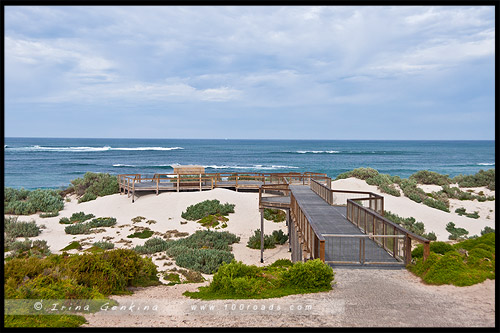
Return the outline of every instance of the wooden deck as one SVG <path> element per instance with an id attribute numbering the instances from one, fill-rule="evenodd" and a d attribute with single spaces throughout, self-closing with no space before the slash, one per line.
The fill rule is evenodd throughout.
<path id="1" fill-rule="evenodd" d="M 400 226 L 384 218 L 384 198 L 380 195 L 368 192 L 331 189 L 331 179 L 324 174 L 306 172 L 300 173 L 239 174 L 235 173 L 226 174 L 216 173 L 191 175 L 157 174 L 149 178 L 137 174 L 127 175 L 118 175 L 120 194 L 125 193 L 134 200 L 137 191 L 156 191 L 156 195 L 163 191 L 204 190 L 218 188 L 259 190 L 259 208 L 261 212 L 261 230 L 264 230 L 263 214 L 264 208 L 275 208 L 287 210 L 287 222 L 292 262 L 320 258 L 323 262 L 333 265 L 348 265 L 398 267 L 407 265 L 411 260 L 412 241 L 424 244 L 424 260 L 429 256 L 429 240 L 414 234 Z M 345 202 L 342 206 L 334 206 L 334 202 L 339 203 L 340 198 L 344 198 Z"/>
<path id="2" fill-rule="evenodd" d="M 386 251 L 373 240 L 368 237 L 356 226 L 346 219 L 347 212 L 346 207 L 330 205 L 314 192 L 307 186 L 294 185 L 289 187 L 295 199 L 315 231 L 325 240 L 325 262 L 336 265 L 346 264 L 350 265 L 354 264 L 377 265 L 389 265 L 404 266 L 404 262 Z"/>

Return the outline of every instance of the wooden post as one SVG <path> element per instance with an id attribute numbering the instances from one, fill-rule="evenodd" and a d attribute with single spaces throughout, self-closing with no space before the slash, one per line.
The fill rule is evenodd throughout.
<path id="1" fill-rule="evenodd" d="M 159 175 L 157 175 L 156 178 L 157 185 L 156 190 L 156 195 L 160 194 L 159 193 Z"/>
<path id="2" fill-rule="evenodd" d="M 405 265 L 407 265 L 411 263 L 411 238 L 407 235 L 406 234 L 406 238 L 405 246 L 406 244 L 405 253 Z"/>
<path id="3" fill-rule="evenodd" d="M 393 239 L 393 257 L 396 257 L 397 247 L 397 239 L 395 236 Z M 393 227 L 393 235 L 396 235 L 396 227 Z"/>
<path id="4" fill-rule="evenodd" d="M 289 252 L 293 251 L 292 250 L 291 245 L 292 241 L 291 236 L 291 230 L 290 213 L 290 209 L 287 209 L 286 212 L 286 224 L 288 228 L 288 234 L 289 248 Z"/>
<path id="5" fill-rule="evenodd" d="M 177 174 L 177 192 L 181 191 L 180 190 L 180 176 L 181 175 Z"/>
<path id="6" fill-rule="evenodd" d="M 203 175 L 199 174 L 199 187 L 200 193 L 202 190 L 202 176 Z"/>
<path id="7" fill-rule="evenodd" d="M 325 262 L 325 240 L 320 240 L 320 259 L 323 261 L 321 262 Z"/>
<path id="8" fill-rule="evenodd" d="M 265 262 L 264 261 L 263 259 L 264 247 L 264 209 L 260 209 L 261 219 L 261 255 L 261 263 Z"/>
<path id="9" fill-rule="evenodd" d="M 235 174 L 235 189 L 237 193 L 238 191 L 238 174 Z"/>
<path id="10" fill-rule="evenodd" d="M 425 261 L 427 259 L 430 254 L 430 242 L 427 242 L 423 244 L 423 261 Z"/>

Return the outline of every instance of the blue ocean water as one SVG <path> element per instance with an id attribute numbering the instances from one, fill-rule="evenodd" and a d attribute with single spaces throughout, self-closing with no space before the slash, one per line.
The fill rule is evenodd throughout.
<path id="1" fill-rule="evenodd" d="M 83 176 L 87 172 L 103 172 L 112 174 L 135 173 L 150 175 L 157 173 L 169 173 L 173 171 L 172 165 L 196 164 L 205 166 L 207 172 L 320 172 L 334 178 L 340 173 L 360 167 L 371 167 L 381 172 L 406 178 L 417 171 L 425 169 L 449 175 L 453 177 L 459 174 L 474 174 L 481 169 L 486 170 L 495 167 L 495 141 L 360 141 L 338 140 L 228 140 L 174 139 L 88 139 L 66 138 L 4 138 L 4 185 L 8 187 L 32 189 L 37 188 L 54 188 L 67 187 L 72 179 Z"/>

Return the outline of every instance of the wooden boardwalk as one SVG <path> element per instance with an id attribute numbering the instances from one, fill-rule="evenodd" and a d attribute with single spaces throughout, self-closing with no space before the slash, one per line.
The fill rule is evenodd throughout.
<path id="1" fill-rule="evenodd" d="M 309 186 L 295 185 L 291 185 L 290 190 L 315 230 L 325 239 L 325 262 L 339 265 L 344 264 L 352 264 L 360 262 L 360 255 L 364 260 L 364 264 L 391 265 L 403 266 L 405 264 L 398 260 L 377 244 L 376 242 L 369 238 L 356 226 L 348 220 L 346 216 L 347 212 L 346 207 L 340 206 L 333 206 L 324 201 L 321 197 L 312 191 Z M 327 235 L 339 235 L 336 237 L 330 237 Z"/>

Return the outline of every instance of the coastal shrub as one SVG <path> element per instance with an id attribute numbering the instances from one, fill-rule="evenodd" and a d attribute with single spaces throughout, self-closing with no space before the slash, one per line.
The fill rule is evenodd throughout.
<path id="1" fill-rule="evenodd" d="M 393 213 L 389 211 L 384 211 L 384 217 L 396 224 L 400 225 L 409 231 L 418 235 L 426 238 L 430 240 L 435 239 L 435 234 L 433 233 L 426 234 L 424 224 L 421 222 L 417 222 L 415 218 L 411 217 L 405 218 Z"/>
<path id="2" fill-rule="evenodd" d="M 228 232 L 223 232 L 207 230 L 197 230 L 196 232 L 188 236 L 188 237 L 175 240 L 173 244 L 180 245 L 192 248 L 205 249 L 212 249 L 228 251 L 232 250 L 231 244 L 236 243 L 240 241 L 240 237 Z"/>
<path id="3" fill-rule="evenodd" d="M 61 249 L 61 251 L 77 250 L 81 250 L 82 248 L 82 244 L 81 246 L 80 242 L 74 241 L 70 243 L 69 244 L 69 245 Z"/>
<path id="4" fill-rule="evenodd" d="M 443 186 L 441 185 L 447 185 L 451 183 L 451 178 L 450 180 L 449 175 L 443 175 L 436 172 L 431 171 L 427 170 L 420 170 L 410 176 L 409 179 L 413 180 L 420 184 L 431 184 Z"/>
<path id="5" fill-rule="evenodd" d="M 96 194 L 92 193 L 86 193 L 79 198 L 78 199 L 78 203 L 86 202 L 91 201 L 97 199 L 98 196 Z"/>
<path id="6" fill-rule="evenodd" d="M 469 232 L 466 229 L 462 228 L 456 228 L 454 223 L 453 222 L 449 222 L 446 226 L 446 230 L 450 233 L 449 238 L 451 240 L 455 240 L 459 239 L 466 238 Z"/>
<path id="7" fill-rule="evenodd" d="M 279 244 L 281 245 L 285 243 L 288 239 L 288 235 L 284 234 L 285 233 L 281 230 L 276 230 L 272 232 L 272 237 L 274 238 L 275 242 L 275 244 Z"/>
<path id="8" fill-rule="evenodd" d="M 286 220 L 286 215 L 285 211 L 278 209 L 273 209 L 267 208 L 265 209 L 264 210 L 264 219 L 271 221 L 277 222 L 281 222 Z"/>
<path id="9" fill-rule="evenodd" d="M 378 186 L 378 189 L 385 193 L 398 197 L 401 195 L 400 191 L 395 187 L 394 182 L 395 184 L 395 179 L 389 175 L 387 174 L 380 174 L 380 173 L 375 176 L 365 179 L 366 183 L 370 185 L 374 185 Z"/>
<path id="10" fill-rule="evenodd" d="M 371 178 L 377 175 L 378 175 L 378 171 L 372 168 L 365 168 L 361 167 L 344 173 L 339 174 L 336 178 L 336 180 L 341 179 L 343 179 L 353 177 L 364 180 Z"/>
<path id="11" fill-rule="evenodd" d="M 127 236 L 127 238 L 138 238 L 143 239 L 151 237 L 154 233 L 152 230 L 148 229 L 145 229 L 139 232 L 136 232 Z"/>
<path id="12" fill-rule="evenodd" d="M 65 233 L 74 235 L 79 234 L 89 234 L 91 229 L 90 225 L 86 223 L 79 223 L 75 224 L 71 224 L 65 227 Z"/>
<path id="13" fill-rule="evenodd" d="M 29 215 L 38 212 L 56 212 L 61 210 L 64 208 L 64 204 L 63 200 L 55 190 L 47 189 L 38 189 L 31 191 L 22 189 L 18 190 L 5 187 L 4 190 L 4 214 Z"/>
<path id="14" fill-rule="evenodd" d="M 480 217 L 477 210 L 472 213 L 467 213 L 465 208 L 463 207 L 460 208 L 457 208 L 455 211 L 455 213 L 459 214 L 460 216 L 464 215 L 470 218 L 472 218 L 476 219 Z"/>
<path id="15" fill-rule="evenodd" d="M 473 175 L 458 175 L 453 178 L 453 182 L 457 183 L 461 187 L 478 187 L 485 186 L 491 190 L 495 190 L 495 169 L 490 169 L 485 171 L 481 170 Z"/>
<path id="16" fill-rule="evenodd" d="M 495 279 L 495 249 L 494 245 L 495 239 L 494 233 L 479 237 L 462 241 L 452 246 L 453 250 L 446 246 L 442 246 L 441 251 L 444 254 L 437 254 L 432 249 L 428 260 L 424 262 L 420 256 L 417 256 L 416 263 L 407 267 L 413 273 L 421 277 L 424 282 L 431 284 L 452 284 L 458 286 L 466 286 L 482 282 L 486 279 Z"/>
<path id="17" fill-rule="evenodd" d="M 446 212 L 450 212 L 447 203 L 441 200 L 438 200 L 430 198 L 427 198 L 423 200 L 423 204 L 424 204 L 432 208 L 435 208 Z"/>
<path id="18" fill-rule="evenodd" d="M 227 215 L 230 213 L 234 213 L 234 209 L 235 205 L 227 203 L 221 204 L 219 200 L 216 199 L 212 200 L 206 200 L 204 201 L 188 207 L 185 212 L 182 212 L 181 217 L 185 219 L 194 221 L 199 220 L 209 215 L 214 215 L 218 214 L 223 215 Z"/>
<path id="19" fill-rule="evenodd" d="M 247 243 L 247 247 L 254 249 L 260 249 L 261 247 L 261 233 L 260 229 L 258 229 L 254 231 L 254 235 L 252 235 L 249 239 Z M 276 240 L 274 236 L 272 235 L 264 235 L 264 249 L 268 249 L 275 248 L 276 246 Z"/>
<path id="20" fill-rule="evenodd" d="M 494 233 L 495 231 L 496 230 L 488 226 L 487 226 L 482 230 L 481 231 L 481 236 L 482 236 L 489 233 Z"/>
<path id="21" fill-rule="evenodd" d="M 275 261 L 268 267 L 288 267 L 293 266 L 293 262 L 291 260 L 287 259 L 279 259 Z"/>
<path id="22" fill-rule="evenodd" d="M 7 256 L 8 260 L 15 258 L 27 258 L 32 257 L 41 258 L 47 256 L 51 254 L 47 241 L 43 240 L 36 240 L 32 241 L 26 238 L 24 241 L 15 241 L 9 244 L 8 250 L 12 252 Z"/>
<path id="23" fill-rule="evenodd" d="M 113 249 L 114 247 L 114 243 L 105 241 L 97 241 L 99 242 L 94 242 L 93 245 L 94 246 L 102 249 L 105 250 Z"/>
<path id="24" fill-rule="evenodd" d="M 27 222 L 22 221 L 18 221 L 18 217 L 4 217 L 4 231 L 7 236 L 15 238 L 20 237 L 34 237 L 39 235 L 41 231 L 39 226 L 36 225 L 35 221 Z"/>
<path id="25" fill-rule="evenodd" d="M 181 267 L 187 268 L 204 273 L 209 274 L 213 274 L 223 262 L 229 263 L 234 259 L 234 255 L 230 252 L 212 249 L 198 249 L 186 248 L 187 250 L 177 254 L 175 258 L 176 264 Z"/>
<path id="26" fill-rule="evenodd" d="M 183 294 L 192 298 L 207 299 L 260 299 L 285 296 L 295 294 L 299 294 L 332 290 L 331 286 L 334 276 L 332 268 L 322 262 L 318 259 L 304 263 L 298 262 L 294 264 L 290 262 L 280 262 L 279 264 L 260 267 L 253 265 L 246 265 L 239 261 L 232 260 L 231 262 L 222 264 L 214 275 L 210 285 L 199 287 L 197 292 L 186 292 Z"/>
<path id="27" fill-rule="evenodd" d="M 324 264 L 320 259 L 316 259 L 312 260 L 309 260 L 305 262 L 297 262 L 282 274 L 282 284 L 295 287 L 306 290 L 310 289 L 315 290 L 319 289 L 323 290 L 327 290 L 331 289 L 331 282 L 334 277 L 333 269 L 328 265 Z"/>
<path id="28" fill-rule="evenodd" d="M 214 215 L 209 215 L 204 217 L 197 222 L 201 224 L 201 225 L 207 228 L 215 227 L 219 225 L 219 222 L 223 222 L 225 224 L 229 219 L 224 216 L 220 214 L 216 214 Z"/>
<path id="29" fill-rule="evenodd" d="M 445 242 L 437 241 L 432 241 L 434 242 L 430 242 L 430 252 L 434 252 L 434 253 L 443 255 L 451 251 L 456 251 L 456 249 L 450 244 Z M 423 245 L 419 244 L 418 244 L 416 248 L 412 251 L 412 258 L 419 258 L 423 257 Z"/>
<path id="30" fill-rule="evenodd" d="M 96 216 L 92 214 L 86 214 L 83 212 L 76 212 L 78 213 L 73 213 L 70 218 L 70 221 L 73 223 L 84 222 Z"/>
<path id="31" fill-rule="evenodd" d="M 119 189 L 117 177 L 106 173 L 96 173 L 88 172 L 84 174 L 83 178 L 77 178 L 71 181 L 71 185 L 65 191 L 66 194 L 74 192 L 78 198 L 79 203 L 96 199 L 97 197 L 109 195 L 119 192 Z"/>
<path id="32" fill-rule="evenodd" d="M 55 217 L 59 215 L 59 212 L 55 211 L 57 212 L 53 212 L 41 213 L 39 215 L 40 218 L 46 218 Z"/>
<path id="33" fill-rule="evenodd" d="M 100 218 L 95 218 L 89 222 L 87 222 L 88 224 L 91 228 L 104 227 L 110 227 L 116 225 L 116 218 L 110 217 L 98 217 Z"/>
<path id="34" fill-rule="evenodd" d="M 164 251 L 168 248 L 168 244 L 169 242 L 157 237 L 153 237 L 155 238 L 148 239 L 144 244 L 145 245 L 137 245 L 133 250 L 141 254 L 150 254 Z"/>
<path id="35" fill-rule="evenodd" d="M 142 216 L 138 216 L 133 218 L 130 220 L 134 223 L 143 222 L 141 221 L 146 219 L 146 218 Z"/>

